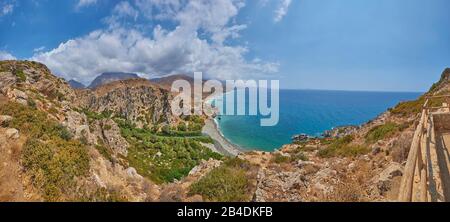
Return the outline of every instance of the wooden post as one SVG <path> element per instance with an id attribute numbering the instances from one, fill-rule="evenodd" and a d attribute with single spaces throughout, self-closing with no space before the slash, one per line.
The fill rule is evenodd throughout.
<path id="1" fill-rule="evenodd" d="M 427 173 L 428 167 L 428 159 L 427 150 L 430 140 L 429 140 L 431 129 L 431 122 L 430 117 L 427 112 L 427 115 L 426 122 L 424 130 L 426 130 L 426 133 L 422 134 L 421 147 L 420 156 L 422 157 L 420 161 L 422 161 L 421 167 L 420 170 L 420 199 L 419 197 L 420 202 L 428 202 L 428 171 Z"/>
<path id="2" fill-rule="evenodd" d="M 422 115 L 419 124 L 416 129 L 411 146 L 409 153 L 401 183 L 399 197 L 399 201 L 404 202 L 412 202 L 413 186 L 416 163 L 418 159 L 418 155 L 420 146 L 420 139 L 423 131 L 423 127 L 424 121 L 426 117 L 426 111 L 425 108 L 422 112 Z M 425 104 L 428 104 L 428 99 Z"/>

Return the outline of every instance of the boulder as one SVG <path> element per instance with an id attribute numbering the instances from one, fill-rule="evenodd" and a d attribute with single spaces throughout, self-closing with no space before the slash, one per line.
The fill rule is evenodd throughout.
<path id="1" fill-rule="evenodd" d="M 143 177 L 141 176 L 137 173 L 137 172 L 135 168 L 131 167 L 127 168 L 126 171 L 127 175 L 131 178 L 136 178 L 140 179 Z"/>
<path id="2" fill-rule="evenodd" d="M 381 151 L 380 145 L 379 147 L 376 143 L 375 145 L 372 146 L 371 154 L 374 155 L 376 155 L 380 153 Z"/>
<path id="3" fill-rule="evenodd" d="M 115 152 L 122 155 L 126 157 L 128 154 L 128 149 L 129 145 L 127 141 L 123 138 L 121 134 L 120 129 L 116 123 L 113 120 L 109 119 L 105 119 L 107 120 L 103 120 L 102 126 L 104 138 L 105 138 L 107 143 L 114 151 Z"/>
<path id="4" fill-rule="evenodd" d="M 394 163 L 389 164 L 387 168 L 381 172 L 380 177 L 383 178 L 391 179 L 398 176 L 402 176 L 403 174 L 403 167 L 401 164 L 393 162 Z"/>
<path id="5" fill-rule="evenodd" d="M 17 102 L 23 105 L 27 105 L 28 104 L 27 99 L 28 101 L 28 96 L 25 92 L 15 89 L 13 89 L 10 93 L 9 97 L 12 98 L 14 98 L 16 101 Z"/>
<path id="6" fill-rule="evenodd" d="M 297 162 L 297 166 L 301 168 L 308 165 L 314 165 L 316 164 L 312 161 L 306 161 L 300 160 Z"/>
<path id="7" fill-rule="evenodd" d="M 378 189 L 381 195 L 382 195 L 392 189 L 393 180 L 394 178 L 399 177 L 403 175 L 403 167 L 401 164 L 393 162 L 394 163 L 389 164 L 379 175 L 374 177 L 372 181 L 376 186 Z"/>
<path id="8" fill-rule="evenodd" d="M 4 126 L 10 122 L 11 122 L 13 118 L 10 116 L 4 115 L 0 115 L 0 126 Z"/>
<path id="9" fill-rule="evenodd" d="M 7 129 L 5 133 L 7 137 L 7 138 L 12 139 L 18 139 L 20 135 L 19 136 L 19 131 L 17 129 L 11 128 L 9 129 Z"/>

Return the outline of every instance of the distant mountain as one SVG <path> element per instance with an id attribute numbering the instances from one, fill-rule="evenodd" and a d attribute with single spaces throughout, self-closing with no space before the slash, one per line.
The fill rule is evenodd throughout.
<path id="1" fill-rule="evenodd" d="M 169 89 L 171 88 L 173 82 L 177 80 L 185 80 L 192 84 L 193 84 L 194 80 L 192 77 L 186 75 L 180 74 L 176 75 L 173 75 L 165 77 L 150 79 L 150 81 L 154 83 L 159 85 L 164 88 Z"/>
<path id="2" fill-rule="evenodd" d="M 132 73 L 116 72 L 105 72 L 107 73 L 103 73 L 94 79 L 88 88 L 95 88 L 99 86 L 103 85 L 116 81 L 121 80 L 125 80 L 130 79 L 141 78 L 136 74 Z"/>
<path id="3" fill-rule="evenodd" d="M 72 88 L 77 89 L 83 89 L 87 87 L 83 84 L 75 80 L 71 80 L 67 82 L 69 83 L 69 84 Z"/>

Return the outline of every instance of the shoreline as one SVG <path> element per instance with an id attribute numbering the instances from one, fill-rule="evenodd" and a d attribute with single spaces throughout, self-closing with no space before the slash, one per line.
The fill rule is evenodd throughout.
<path id="1" fill-rule="evenodd" d="M 244 149 L 235 144 L 234 144 L 227 139 L 222 133 L 219 128 L 218 123 L 213 118 L 209 118 L 205 121 L 205 125 L 202 130 L 202 133 L 209 136 L 214 140 L 214 144 L 215 150 L 212 150 L 227 156 L 237 156 L 242 153 L 246 152 Z"/>

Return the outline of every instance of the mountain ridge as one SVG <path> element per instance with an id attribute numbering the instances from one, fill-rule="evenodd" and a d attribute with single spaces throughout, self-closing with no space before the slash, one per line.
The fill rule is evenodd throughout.
<path id="1" fill-rule="evenodd" d="M 77 81 L 72 79 L 73 80 L 69 80 L 68 82 L 71 87 L 75 89 L 83 89 L 87 87 L 83 84 Z"/>
<path id="2" fill-rule="evenodd" d="M 136 73 L 116 72 L 104 72 L 96 77 L 90 84 L 88 87 L 88 88 L 92 89 L 108 83 L 120 80 L 132 79 L 136 78 L 140 78 L 139 75 L 135 74 Z"/>

